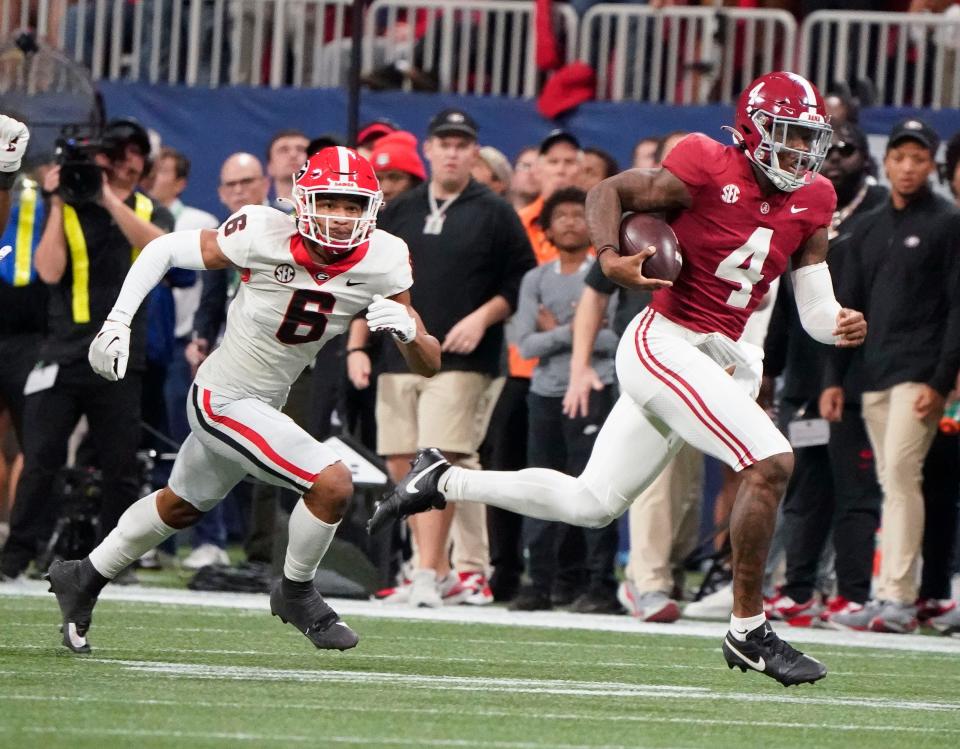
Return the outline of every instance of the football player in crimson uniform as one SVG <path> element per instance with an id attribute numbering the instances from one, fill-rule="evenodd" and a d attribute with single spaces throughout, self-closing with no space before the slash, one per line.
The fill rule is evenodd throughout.
<path id="1" fill-rule="evenodd" d="M 402 240 L 374 227 L 383 196 L 371 165 L 350 148 L 334 147 L 315 153 L 294 177 L 295 218 L 269 207 L 248 205 L 233 214 L 219 229 L 176 232 L 152 241 L 132 266 L 115 305 L 88 352 L 92 368 L 108 380 L 121 379 L 126 372 L 131 322 L 145 296 L 172 266 L 199 270 L 234 266 L 241 270 L 241 287 L 230 308 L 222 345 L 200 366 L 186 406 L 192 430 L 179 451 L 167 486 L 133 503 L 106 538 L 86 559 L 52 564 L 48 575 L 63 616 L 63 643 L 73 651 L 89 652 L 86 636 L 97 597 L 103 586 L 139 557 L 177 531 L 193 524 L 247 474 L 303 495 L 291 514 L 283 577 L 271 592 L 271 612 L 303 632 L 317 648 L 352 649 L 359 639 L 317 593 L 312 580 L 353 494 L 350 471 L 329 448 L 318 442 L 280 411 L 291 385 L 327 340 L 346 330 L 351 320 L 365 308 L 370 329 L 391 331 L 412 371 L 429 377 L 440 369 L 440 343 L 426 332 L 408 297 L 412 279 L 407 246 Z"/>
<path id="2" fill-rule="evenodd" d="M 702 134 L 691 134 L 676 146 L 659 170 L 631 170 L 603 181 L 589 192 L 587 209 L 592 238 L 605 274 L 623 287 L 655 290 L 652 303 L 626 329 L 617 354 L 617 370 L 622 394 L 599 434 L 586 470 L 577 478 L 538 468 L 515 472 L 477 472 L 449 466 L 437 451 L 421 451 L 411 472 L 379 506 L 370 524 L 373 532 L 395 517 L 443 505 L 446 500 L 479 501 L 536 517 L 592 527 L 604 526 L 622 514 L 684 442 L 719 458 L 744 476 L 731 519 L 735 600 L 730 629 L 722 645 L 729 666 L 760 671 L 786 685 L 814 681 L 826 675 L 826 667 L 780 640 L 764 618 L 761 582 L 778 503 L 793 467 L 791 447 L 754 400 L 761 376 L 754 350 L 739 341 L 745 324 L 772 282 L 791 263 L 800 318 L 808 333 L 820 342 L 842 346 L 860 346 L 867 332 L 863 315 L 838 305 L 825 261 L 828 227 L 837 200 L 830 182 L 817 175 L 831 141 L 821 94 L 805 78 L 782 71 L 757 78 L 739 98 L 732 145 L 726 147 Z M 665 212 L 679 240 L 684 258 L 681 274 L 673 283 L 643 277 L 642 263 L 656 248 L 628 258 L 618 254 L 618 228 L 623 211 Z"/>

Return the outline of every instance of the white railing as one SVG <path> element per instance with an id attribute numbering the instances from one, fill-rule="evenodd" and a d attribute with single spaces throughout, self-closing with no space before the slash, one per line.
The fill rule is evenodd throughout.
<path id="1" fill-rule="evenodd" d="M 810 15 L 802 24 L 799 68 L 824 91 L 834 83 L 867 79 L 874 83 L 877 95 L 875 104 L 897 106 L 960 107 L 960 19 L 942 14 L 917 14 L 874 12 L 844 12 L 820 11 Z"/>
<path id="2" fill-rule="evenodd" d="M 629 100 L 685 104 L 718 101 L 729 103 L 749 81 L 765 71 L 792 68 L 796 38 L 796 22 L 790 13 L 776 10 L 691 7 L 670 7 L 661 9 L 627 4 L 601 4 L 590 9 L 581 22 L 579 58 L 593 66 L 597 73 L 596 98 L 616 101 Z"/>
<path id="3" fill-rule="evenodd" d="M 400 63 L 401 69 L 409 65 L 435 76 L 439 91 L 467 94 L 484 94 L 532 97 L 537 94 L 539 81 L 536 60 L 535 10 L 533 2 L 518 2 L 514 0 L 375 0 L 367 11 L 364 58 L 364 70 L 370 70 L 379 62 Z M 555 3 L 554 26 L 564 44 L 560 47 L 561 63 L 575 60 L 578 20 L 571 6 Z M 423 33 L 418 40 L 414 32 L 422 26 Z M 414 85 L 408 80 L 403 84 L 408 90 Z"/>

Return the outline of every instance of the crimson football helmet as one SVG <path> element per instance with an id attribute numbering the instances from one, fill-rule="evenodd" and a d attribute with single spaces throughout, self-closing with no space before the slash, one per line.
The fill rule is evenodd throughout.
<path id="1" fill-rule="evenodd" d="M 297 224 L 300 234 L 319 243 L 334 254 L 342 254 L 352 250 L 367 240 L 374 229 L 377 215 L 383 203 L 379 182 L 370 163 L 353 149 L 337 146 L 322 149 L 312 156 L 294 176 L 293 196 L 296 207 Z M 336 196 L 361 198 L 362 212 L 359 217 L 347 217 L 318 213 L 317 200 Z M 340 238 L 331 233 L 331 222 L 340 223 L 353 221 L 353 226 L 347 238 Z"/>
<path id="2" fill-rule="evenodd" d="M 754 80 L 740 96 L 736 111 L 734 137 L 750 161 L 758 166 L 779 190 L 791 192 L 813 181 L 815 174 L 820 171 L 830 145 L 832 133 L 822 96 L 812 83 L 795 73 L 783 71 L 766 74 Z"/>

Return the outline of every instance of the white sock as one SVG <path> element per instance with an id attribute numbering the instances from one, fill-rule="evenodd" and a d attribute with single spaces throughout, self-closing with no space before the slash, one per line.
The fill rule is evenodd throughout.
<path id="1" fill-rule="evenodd" d="M 156 501 L 159 490 L 133 503 L 123 514 L 116 526 L 98 546 L 89 555 L 90 560 L 97 572 L 109 579 L 114 579 L 121 572 L 145 553 L 178 531 L 162 521 L 158 511 Z"/>
<path id="2" fill-rule="evenodd" d="M 288 543 L 284 565 L 284 576 L 292 581 L 307 582 L 313 580 L 317 569 L 333 538 L 339 523 L 329 524 L 316 517 L 307 507 L 301 498 L 293 509 L 289 520 Z"/>
<path id="3" fill-rule="evenodd" d="M 761 626 L 767 621 L 765 613 L 761 613 L 751 617 L 741 618 L 731 615 L 730 626 L 730 631 L 737 641 L 745 641 L 749 633 Z"/>
<path id="4" fill-rule="evenodd" d="M 622 497 L 608 497 L 606 503 L 597 498 L 581 480 L 553 470 L 534 468 L 508 472 L 500 471 L 479 471 L 452 466 L 441 476 L 438 487 L 447 500 L 481 502 L 542 520 L 559 521 L 579 526 L 598 527 L 606 525 L 629 505 L 629 500 Z"/>

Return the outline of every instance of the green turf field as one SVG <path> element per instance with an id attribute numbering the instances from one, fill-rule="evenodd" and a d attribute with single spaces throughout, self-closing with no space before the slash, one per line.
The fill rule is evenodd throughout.
<path id="1" fill-rule="evenodd" d="M 960 741 L 960 659 L 957 655 L 816 645 L 805 648 L 829 664 L 831 675 L 818 685 L 787 689 L 760 675 L 728 670 L 720 657 L 719 639 L 347 617 L 362 636 L 359 648 L 344 654 L 314 651 L 302 636 L 262 611 L 105 601 L 97 609 L 90 656 L 75 656 L 60 648 L 54 599 L 0 595 L 0 747 L 222 747 L 245 746 L 528 748 L 633 747 L 949 747 Z"/>

